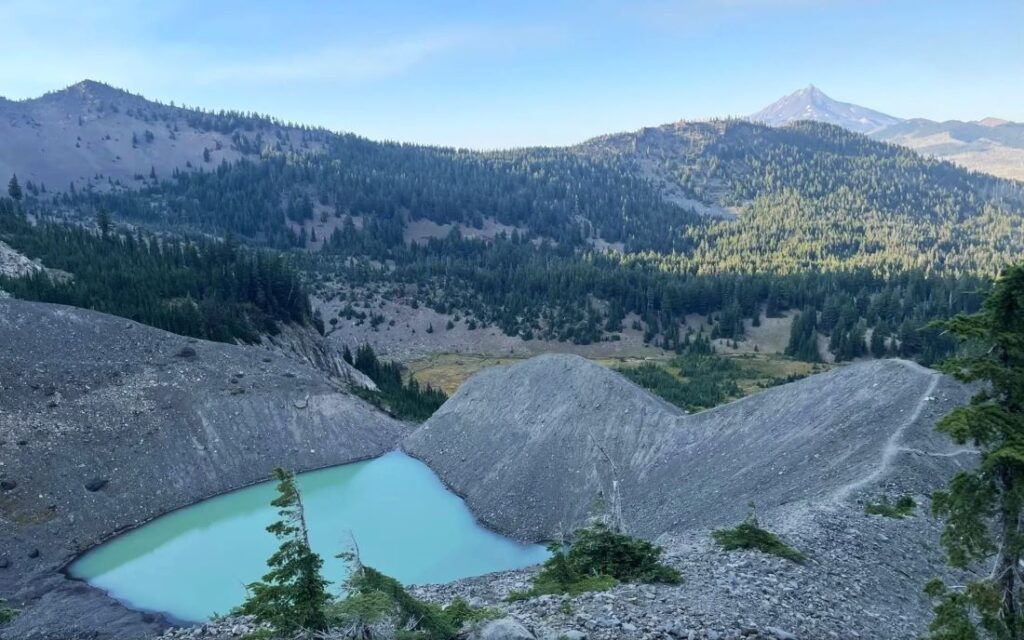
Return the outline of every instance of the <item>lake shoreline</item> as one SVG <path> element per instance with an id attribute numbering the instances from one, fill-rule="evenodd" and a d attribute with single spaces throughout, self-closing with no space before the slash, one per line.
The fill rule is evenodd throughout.
<path id="1" fill-rule="evenodd" d="M 520 543 L 482 526 L 459 496 L 447 490 L 434 471 L 420 461 L 397 450 L 372 459 L 297 474 L 313 548 L 325 561 L 323 574 L 335 590 L 345 582 L 349 567 L 332 559 L 350 537 L 349 547 L 358 544 L 362 561 L 409 586 L 437 584 L 536 565 L 548 556 L 545 546 Z M 271 502 L 277 494 L 274 482 L 268 481 L 212 498 L 165 515 L 88 551 L 66 568 L 66 575 L 101 589 L 130 608 L 159 614 L 176 623 L 201 624 L 233 610 L 246 596 L 240 586 L 258 580 L 266 570 L 265 562 L 279 544 L 265 529 L 277 516 Z M 404 525 L 410 520 L 420 524 L 414 530 Z"/>
<path id="2" fill-rule="evenodd" d="M 0 596 L 22 613 L 0 631 L 0 639 L 94 634 L 101 639 L 137 638 L 155 634 L 170 623 L 150 613 L 131 610 L 98 590 L 65 574 L 66 567 L 87 550 L 156 517 L 216 495 L 265 480 L 276 465 L 304 471 L 373 458 L 393 450 L 412 427 L 383 414 L 364 401 L 345 392 L 314 368 L 262 349 L 190 339 L 113 316 L 59 305 L 0 299 L 0 359 L 4 388 L 0 401 L 5 442 L 0 447 L 3 475 L 15 486 L 0 492 L 0 538 L 6 541 L 0 556 Z"/>

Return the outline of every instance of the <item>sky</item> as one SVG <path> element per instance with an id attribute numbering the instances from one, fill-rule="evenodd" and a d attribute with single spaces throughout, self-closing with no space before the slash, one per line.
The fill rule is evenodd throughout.
<path id="1" fill-rule="evenodd" d="M 0 0 L 0 96 L 25 99 L 91 78 L 167 103 L 262 112 L 290 121 L 357 133 L 371 138 L 481 148 L 570 144 L 598 135 L 680 120 L 749 114 L 812 82 L 832 97 L 903 117 L 969 120 L 992 116 L 1024 121 L 1024 0 L 557 0 L 474 1 L 436 0 L 289 0 L 187 0 L 160 2 L 125 0 L 83 3 L 79 0 Z"/>

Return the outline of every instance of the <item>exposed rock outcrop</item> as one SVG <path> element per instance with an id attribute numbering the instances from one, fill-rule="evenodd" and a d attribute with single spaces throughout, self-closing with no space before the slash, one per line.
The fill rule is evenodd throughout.
<path id="1" fill-rule="evenodd" d="M 15 278 L 34 274 L 43 270 L 43 267 L 38 261 L 32 260 L 21 254 L 5 243 L 0 240 L 0 276 Z"/>
<path id="2" fill-rule="evenodd" d="M 367 376 L 344 360 L 340 347 L 319 334 L 311 327 L 304 327 L 288 324 L 281 324 L 277 335 L 264 335 L 261 346 L 266 349 L 292 358 L 305 363 L 322 372 L 334 381 L 349 386 L 357 386 L 372 390 L 377 390 L 376 384 Z"/>
<path id="3" fill-rule="evenodd" d="M 0 493 L 0 534 L 9 566 L 0 570 L 0 595 L 25 609 L 13 623 L 0 631 L 0 638 L 68 637 L 75 632 L 100 633 L 96 637 L 138 637 L 161 626 L 158 617 L 128 610 L 88 585 L 67 579 L 57 571 L 77 554 L 116 533 L 178 507 L 267 478 L 278 464 L 299 471 L 374 457 L 392 449 L 408 428 L 355 397 L 341 392 L 320 371 L 262 349 L 192 340 L 109 315 L 55 305 L 0 299 L 0 479 L 8 489 Z"/>

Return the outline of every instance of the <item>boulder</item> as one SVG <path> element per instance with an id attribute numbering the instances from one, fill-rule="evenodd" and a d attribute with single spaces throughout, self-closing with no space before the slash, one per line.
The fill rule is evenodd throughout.
<path id="1" fill-rule="evenodd" d="M 521 624 L 512 618 L 502 618 L 500 619 L 491 621 L 484 625 L 477 633 L 472 636 L 473 640 L 535 640 L 535 636 L 530 632 Z"/>
<path id="2" fill-rule="evenodd" d="M 92 492 L 96 492 L 104 488 L 108 483 L 108 479 L 99 477 L 94 477 L 86 482 L 84 486 L 88 491 Z"/>
<path id="3" fill-rule="evenodd" d="M 554 632 L 546 636 L 545 640 L 587 640 L 587 635 L 583 632 L 576 630 L 566 630 L 564 631 L 560 631 Z"/>

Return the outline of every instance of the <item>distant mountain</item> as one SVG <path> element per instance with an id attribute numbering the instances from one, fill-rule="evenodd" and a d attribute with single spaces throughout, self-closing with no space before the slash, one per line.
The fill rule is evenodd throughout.
<path id="1" fill-rule="evenodd" d="M 773 126 L 784 126 L 800 120 L 809 120 L 829 123 L 882 140 L 910 148 L 922 154 L 950 161 L 966 168 L 1006 178 L 1024 180 L 1024 125 L 999 118 L 988 117 L 978 121 L 952 121 L 938 122 L 922 118 L 902 119 L 854 104 L 836 101 L 813 85 L 809 86 L 785 97 L 752 115 L 747 119 Z"/>
<path id="2" fill-rule="evenodd" d="M 750 120 L 774 126 L 781 126 L 802 120 L 812 120 L 837 125 L 858 133 L 871 134 L 901 122 L 901 119 L 857 105 L 834 100 L 812 84 L 779 100 L 758 112 L 749 116 Z"/>
<path id="3" fill-rule="evenodd" d="M 538 242 L 553 241 L 563 250 L 608 247 L 681 256 L 695 269 L 790 272 L 821 264 L 893 268 L 938 263 L 949 269 L 991 272 L 1021 247 L 1013 233 L 1024 207 L 1023 186 L 970 172 L 829 124 L 804 121 L 778 128 L 737 120 L 680 123 L 598 138 L 568 149 L 525 149 L 487 153 L 375 142 L 353 136 L 335 136 L 322 154 L 279 154 L 259 162 L 241 162 L 208 171 L 185 172 L 145 188 L 62 200 L 69 208 L 94 217 L 99 209 L 145 224 L 236 234 L 278 247 L 302 247 L 387 261 L 405 253 L 418 230 L 433 229 L 440 240 L 459 227 L 476 236 L 489 228 Z M 737 225 L 708 221 L 708 216 L 737 218 Z M 955 238 L 937 250 L 937 238 Z"/>
<path id="4" fill-rule="evenodd" d="M 35 99 L 15 101 L 0 98 L 0 172 L 4 179 L 16 172 L 23 184 L 43 185 L 49 190 L 67 190 L 73 182 L 76 188 L 117 184 L 145 183 L 154 171 L 159 178 L 167 178 L 174 170 L 192 167 L 215 167 L 223 161 L 232 162 L 242 157 L 280 150 L 316 149 L 326 132 L 285 124 L 270 118 L 237 112 L 210 112 L 161 104 L 98 82 L 87 80 Z"/>
<path id="5" fill-rule="evenodd" d="M 830 351 L 844 358 L 859 358 L 868 329 L 881 325 L 880 337 L 899 335 L 900 352 L 935 362 L 950 350 L 942 338 L 917 338 L 921 324 L 944 314 L 929 302 L 942 299 L 949 314 L 967 310 L 980 283 L 949 284 L 954 276 L 992 274 L 1021 255 L 1024 185 L 967 170 L 832 124 L 805 120 L 778 127 L 734 119 L 676 123 L 596 138 L 572 147 L 477 152 L 385 142 L 287 125 L 247 114 L 209 113 L 153 103 L 103 85 L 86 83 L 36 100 L 0 104 L 3 113 L 34 113 L 34 127 L 15 119 L 24 154 L 0 144 L 0 158 L 18 169 L 26 195 L 19 205 L 0 197 L 9 212 L 21 209 L 41 217 L 77 216 L 91 226 L 108 216 L 166 233 L 181 231 L 227 235 L 278 248 L 304 248 L 321 254 L 301 263 L 315 270 L 316 293 L 339 303 L 328 308 L 327 326 L 368 319 L 370 333 L 405 324 L 410 343 L 442 332 L 495 328 L 486 335 L 595 344 L 626 331 L 672 350 L 683 347 L 688 313 L 715 314 L 715 339 L 738 339 L 759 309 L 813 309 L 846 319 L 828 324 Z M 127 157 L 138 167 L 124 188 L 64 191 L 56 201 L 40 196 L 26 182 L 36 177 L 23 169 L 65 159 L 77 176 L 102 159 L 86 182 L 103 185 Z M 915 285 L 895 285 L 883 324 L 875 312 L 857 327 L 861 301 L 872 304 L 891 277 L 906 277 L 909 284 L 924 272 L 942 274 L 927 296 L 906 307 L 899 301 L 922 290 Z M 793 348 L 821 355 L 813 323 Z M 375 303 L 356 311 L 358 300 L 386 300 L 404 309 L 387 318 Z M 39 256 L 4 236 L 0 239 L 32 259 Z M 415 309 L 430 309 L 436 316 L 414 315 Z M 173 172 L 180 162 L 197 170 Z M 152 161 L 157 180 L 145 173 Z M 1006 124 L 985 129 L 1002 134 Z M 182 147 L 185 136 L 199 142 Z"/>
<path id="6" fill-rule="evenodd" d="M 998 127 L 1007 124 L 1011 124 L 1011 121 L 1005 119 L 993 117 L 987 117 L 978 121 L 978 125 L 979 124 L 986 127 Z"/>
<path id="7" fill-rule="evenodd" d="M 980 121 L 967 122 L 954 120 L 942 122 L 920 119 L 907 120 L 872 134 L 875 138 L 908 147 L 924 154 L 951 161 L 970 169 L 1012 179 L 1024 180 L 1024 123 L 1017 123 L 995 118 L 986 118 Z"/>
<path id="8" fill-rule="evenodd" d="M 66 191 L 72 179 L 80 196 L 61 200 L 63 206 L 95 218 L 100 208 L 119 218 L 157 226 L 220 233 L 228 231 L 273 246 L 350 251 L 360 246 L 389 260 L 425 226 L 440 239 L 458 226 L 471 236 L 489 227 L 573 247 L 605 247 L 690 255 L 694 261 L 720 269 L 745 266 L 768 270 L 794 270 L 821 260 L 849 261 L 850 266 L 915 263 L 918 254 L 905 251 L 911 244 L 925 253 L 934 249 L 933 237 L 955 237 L 960 245 L 944 264 L 967 270 L 989 270 L 1018 244 L 998 241 L 1014 224 L 1000 222 L 1024 210 L 1024 188 L 988 176 L 976 175 L 832 124 L 802 121 L 779 127 L 734 120 L 677 123 L 600 137 L 569 148 L 522 149 L 487 153 L 463 153 L 452 149 L 376 142 L 355 136 L 293 126 L 245 113 L 212 113 L 159 104 L 99 83 L 85 82 L 34 100 L 0 104 L 0 112 L 20 114 L 0 121 L 13 132 L 0 147 L 0 176 L 16 170 L 30 197 L 35 195 L 27 180 L 46 182 L 49 191 Z M 706 227 L 707 218 L 739 218 L 747 224 Z M 109 192 L 103 200 L 78 188 L 84 183 Z M 962 225 L 986 212 L 984 229 Z M 828 101 L 812 88 L 806 92 L 819 108 Z M 1006 124 L 982 129 L 990 136 L 1013 129 Z M 924 221 L 935 236 L 918 237 Z M 723 235 L 706 242 L 710 232 Z"/>

